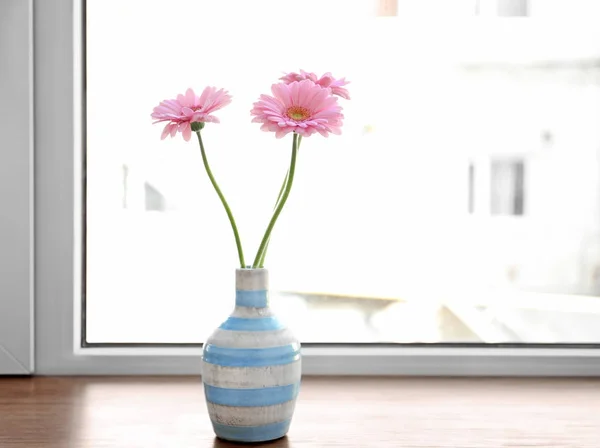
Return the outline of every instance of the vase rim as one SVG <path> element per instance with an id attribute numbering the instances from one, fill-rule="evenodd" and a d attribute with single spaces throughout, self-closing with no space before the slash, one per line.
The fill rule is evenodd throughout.
<path id="1" fill-rule="evenodd" d="M 255 290 L 268 290 L 268 284 L 269 270 L 262 268 L 253 269 L 249 268 L 240 268 L 236 270 L 236 290 Z"/>

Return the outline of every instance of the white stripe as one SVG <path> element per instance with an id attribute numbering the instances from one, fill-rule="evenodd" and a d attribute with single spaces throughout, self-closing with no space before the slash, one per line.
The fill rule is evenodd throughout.
<path id="1" fill-rule="evenodd" d="M 219 328 L 207 339 L 206 344 L 210 344 L 224 348 L 265 348 L 285 346 L 291 343 L 298 342 L 297 338 L 292 334 L 291 330 L 286 328 L 278 330 L 268 331 L 245 331 L 227 330 Z"/>
<path id="2" fill-rule="evenodd" d="M 296 399 L 276 405 L 260 407 L 238 407 L 218 405 L 208 402 L 207 405 L 211 420 L 221 424 L 233 426 L 260 426 L 283 421 L 292 418 Z"/>
<path id="3" fill-rule="evenodd" d="M 260 268 L 262 269 L 236 269 L 236 289 L 241 290 L 268 290 L 268 270 Z"/>
<path id="4" fill-rule="evenodd" d="M 270 307 L 260 308 L 239 306 L 236 306 L 231 316 L 241 318 L 255 318 L 270 317 L 274 315 Z"/>
<path id="5" fill-rule="evenodd" d="M 261 367 L 226 367 L 202 362 L 202 379 L 204 383 L 216 387 L 240 389 L 248 389 L 268 387 L 283 386 L 298 383 L 301 378 L 301 359 L 289 364 Z"/>

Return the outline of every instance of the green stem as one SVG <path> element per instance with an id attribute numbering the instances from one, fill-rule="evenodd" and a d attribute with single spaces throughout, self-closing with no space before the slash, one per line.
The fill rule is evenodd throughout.
<path id="1" fill-rule="evenodd" d="M 273 208 L 273 212 L 277 207 L 277 205 L 278 205 L 285 188 L 286 187 L 289 175 L 289 168 L 288 170 L 285 177 L 281 187 L 276 201 Z M 261 255 L 259 262 L 259 268 L 265 267 L 264 266 L 264 262 L 269 243 L 270 243 L 270 237 L 265 247 L 265 249 Z"/>
<path id="2" fill-rule="evenodd" d="M 204 166 L 211 182 L 224 207 L 232 227 L 236 243 L 241 269 L 246 268 L 245 264 L 241 242 L 235 220 L 229 206 L 216 181 L 209 166 L 200 131 L 196 131 L 197 134 Z"/>
<path id="3" fill-rule="evenodd" d="M 285 175 L 284 181 L 281 187 L 273 210 L 275 210 L 280 200 L 288 180 L 289 174 L 289 168 Z M 264 268 L 264 262 L 268 249 L 270 242 L 270 236 L 267 243 L 259 261 L 259 268 Z M 298 135 L 297 150 L 299 151 L 302 139 L 302 135 Z"/>
<path id="4" fill-rule="evenodd" d="M 261 258 L 266 250 L 273 228 L 288 198 L 293 183 L 298 146 L 298 134 L 294 133 L 293 136 L 293 144 L 291 160 L 287 182 L 281 198 L 276 208 L 262 240 L 252 266 L 253 268 L 257 268 L 259 266 Z"/>

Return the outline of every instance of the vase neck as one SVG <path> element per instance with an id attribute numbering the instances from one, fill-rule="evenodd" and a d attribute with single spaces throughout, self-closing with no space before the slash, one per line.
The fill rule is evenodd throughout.
<path id="1" fill-rule="evenodd" d="M 265 308 L 269 306 L 268 291 L 268 271 L 265 269 L 236 269 L 236 307 Z"/>

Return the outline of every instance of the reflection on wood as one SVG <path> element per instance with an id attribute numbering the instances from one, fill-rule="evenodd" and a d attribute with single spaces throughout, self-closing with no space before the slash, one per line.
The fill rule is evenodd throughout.
<path id="1" fill-rule="evenodd" d="M 378 378 L 308 378 L 303 383 L 294 420 L 288 437 L 264 446 L 275 448 L 378 447 L 425 448 L 491 447 L 596 447 L 600 431 L 600 379 L 497 379 L 471 378 L 456 379 Z M 6 378 L 0 380 L 0 447 L 5 448 L 194 448 L 239 446 L 215 439 L 209 421 L 199 378 L 184 377 Z"/>

